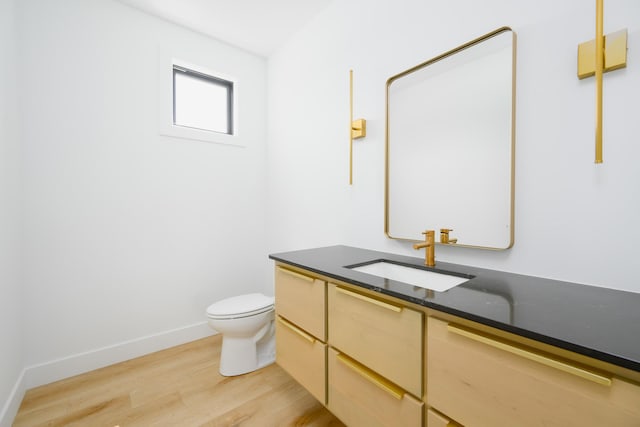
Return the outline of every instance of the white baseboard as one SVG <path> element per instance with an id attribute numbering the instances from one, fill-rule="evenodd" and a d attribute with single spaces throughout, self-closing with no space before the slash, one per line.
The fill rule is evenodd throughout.
<path id="1" fill-rule="evenodd" d="M 26 368 L 25 383 L 27 389 L 46 384 L 120 362 L 199 339 L 215 334 L 206 321 L 131 340 L 101 348 L 32 366 Z"/>
<path id="2" fill-rule="evenodd" d="M 103 367 L 199 339 L 216 334 L 205 321 L 183 327 L 127 341 L 113 345 L 28 367 L 22 371 L 8 399 L 0 413 L 0 427 L 11 427 L 24 396 L 26 390 Z"/>
<path id="3" fill-rule="evenodd" d="M 11 426 L 20 406 L 26 390 L 25 379 L 26 369 L 23 369 L 18 378 L 11 392 L 0 413 L 0 427 L 11 427 Z"/>

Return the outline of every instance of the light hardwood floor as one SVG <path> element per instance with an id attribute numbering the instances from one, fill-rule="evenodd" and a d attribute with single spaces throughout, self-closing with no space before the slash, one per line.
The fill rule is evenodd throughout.
<path id="1" fill-rule="evenodd" d="M 30 426 L 104 426 L 108 427 L 149 426 L 260 426 L 344 426 L 284 371 L 275 364 L 255 372 L 235 377 L 222 377 L 218 371 L 222 335 L 216 335 L 36 388 L 28 390 L 14 422 L 14 427 Z"/>

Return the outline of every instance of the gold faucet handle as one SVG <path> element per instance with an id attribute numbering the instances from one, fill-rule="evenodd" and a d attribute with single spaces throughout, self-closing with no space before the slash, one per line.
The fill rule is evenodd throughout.
<path id="1" fill-rule="evenodd" d="M 419 249 L 431 247 L 434 245 L 435 235 L 435 231 L 433 230 L 427 230 L 421 233 L 426 236 L 425 237 L 425 241 L 423 242 L 414 244 L 413 247 L 415 249 Z"/>
<path id="2" fill-rule="evenodd" d="M 425 240 L 428 244 L 433 245 L 435 241 L 435 230 L 427 230 L 422 233 L 424 236 L 425 234 Z"/>
<path id="3" fill-rule="evenodd" d="M 441 228 L 440 231 L 440 237 L 441 243 L 446 244 L 452 244 L 457 242 L 457 239 L 450 239 L 449 237 L 449 233 L 454 230 L 452 229 Z"/>

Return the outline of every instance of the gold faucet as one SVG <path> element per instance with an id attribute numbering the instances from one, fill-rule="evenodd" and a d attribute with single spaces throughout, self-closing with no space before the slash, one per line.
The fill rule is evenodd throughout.
<path id="1" fill-rule="evenodd" d="M 452 229 L 446 229 L 442 228 L 444 229 L 440 229 L 440 243 L 445 244 L 453 244 L 457 243 L 458 239 L 450 239 L 449 236 L 449 232 L 454 230 Z"/>
<path id="2" fill-rule="evenodd" d="M 417 250 L 422 248 L 426 248 L 425 253 L 425 265 L 431 267 L 435 266 L 435 230 L 427 230 L 421 234 L 425 235 L 425 242 L 413 244 L 413 248 Z"/>

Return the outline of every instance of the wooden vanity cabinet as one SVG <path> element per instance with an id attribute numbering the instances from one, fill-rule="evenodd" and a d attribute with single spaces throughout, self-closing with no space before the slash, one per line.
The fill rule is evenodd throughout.
<path id="1" fill-rule="evenodd" d="M 303 271 L 300 271 L 277 265 L 275 277 L 276 342 L 276 362 L 323 404 L 326 404 L 326 353 L 327 349 L 326 338 L 326 282 Z"/>
<path id="2" fill-rule="evenodd" d="M 565 350 L 440 312 L 401 301 L 340 282 L 334 283 L 311 272 L 286 265 L 276 265 L 276 361 L 331 411 L 350 427 L 369 426 L 485 427 L 518 426 L 593 426 L 640 427 L 640 387 L 636 373 Z"/>
<path id="3" fill-rule="evenodd" d="M 630 382 L 569 359 L 546 353 L 536 348 L 526 347 L 516 335 L 511 338 L 491 334 L 484 327 L 482 331 L 466 325 L 456 324 L 455 320 L 440 320 L 437 316 L 427 318 L 427 399 L 430 406 L 466 426 L 617 426 L 640 426 L 640 387 Z"/>

